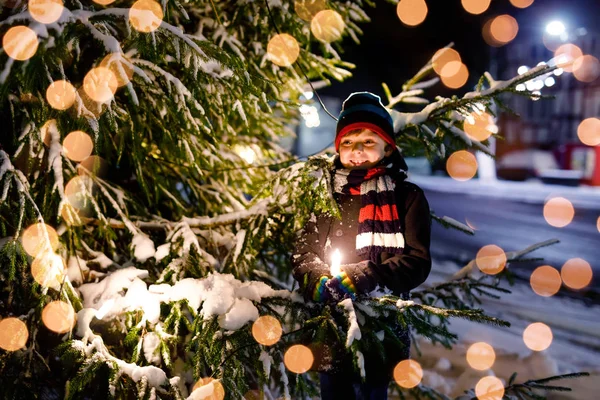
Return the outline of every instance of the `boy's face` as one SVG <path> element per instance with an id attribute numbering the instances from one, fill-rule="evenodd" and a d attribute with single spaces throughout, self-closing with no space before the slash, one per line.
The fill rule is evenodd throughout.
<path id="1" fill-rule="evenodd" d="M 389 145 L 377 134 L 367 129 L 350 132 L 342 137 L 339 148 L 340 161 L 344 168 L 351 169 L 368 169 L 374 167 L 383 158 L 390 155 L 393 151 L 393 147 Z"/>

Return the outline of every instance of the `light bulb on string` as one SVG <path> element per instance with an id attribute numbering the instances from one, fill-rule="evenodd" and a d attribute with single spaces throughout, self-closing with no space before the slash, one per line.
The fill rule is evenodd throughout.
<path id="1" fill-rule="evenodd" d="M 63 1 L 61 0 L 28 0 L 28 10 L 32 18 L 37 21 L 44 24 L 51 24 L 55 22 L 59 19 L 62 14 L 64 10 Z"/>
<path id="2" fill-rule="evenodd" d="M 129 20 L 134 29 L 138 30 L 139 32 L 148 33 L 155 31 L 161 24 L 164 16 L 162 8 L 160 4 L 153 0 L 137 0 L 131 7 L 129 11 Z"/>
<path id="3" fill-rule="evenodd" d="M 37 34 L 30 27 L 18 25 L 10 28 L 4 35 L 2 39 L 2 47 L 8 56 L 13 59 L 19 61 L 24 61 L 30 59 L 36 52 L 39 45 Z"/>
<path id="4" fill-rule="evenodd" d="M 297 60 L 300 50 L 298 43 L 293 36 L 284 33 L 275 35 L 269 42 L 267 46 L 267 57 L 275 64 L 282 67 L 289 67 Z"/>
<path id="5" fill-rule="evenodd" d="M 76 97 L 76 90 L 73 85 L 69 82 L 65 80 L 58 80 L 51 83 L 46 91 L 46 98 L 51 107 L 58 110 L 65 110 L 71 107 L 75 101 Z"/>
<path id="6" fill-rule="evenodd" d="M 324 10 L 317 13 L 311 21 L 311 31 L 316 38 L 322 42 L 329 43 L 339 40 L 342 36 L 345 28 L 344 20 L 340 14 L 333 10 Z"/>

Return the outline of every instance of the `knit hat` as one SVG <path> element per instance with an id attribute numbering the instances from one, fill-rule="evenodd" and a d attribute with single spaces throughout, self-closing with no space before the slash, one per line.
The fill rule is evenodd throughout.
<path id="1" fill-rule="evenodd" d="M 379 135 L 388 144 L 395 146 L 395 135 L 393 127 L 393 121 L 390 114 L 381 102 L 380 97 L 369 92 L 357 92 L 352 94 L 342 103 L 342 109 L 337 122 L 335 145 L 336 151 L 339 151 L 339 147 L 342 137 L 352 130 L 361 129 L 368 129 Z"/>

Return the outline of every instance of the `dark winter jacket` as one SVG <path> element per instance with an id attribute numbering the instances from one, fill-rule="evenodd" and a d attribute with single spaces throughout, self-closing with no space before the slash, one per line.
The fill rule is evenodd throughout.
<path id="1" fill-rule="evenodd" d="M 312 218 L 301 232 L 292 259 L 294 277 L 300 284 L 300 289 L 306 300 L 310 300 L 316 283 L 321 275 L 329 275 L 329 266 L 334 249 L 339 249 L 342 254 L 342 266 L 354 284 L 359 294 L 369 293 L 378 286 L 387 287 L 396 295 L 407 298 L 408 292 L 425 281 L 431 269 L 430 246 L 431 223 L 429 206 L 422 190 L 416 185 L 399 178 L 396 182 L 395 190 L 398 212 L 404 228 L 405 245 L 402 254 L 382 253 L 377 264 L 356 263 L 363 261 L 356 255 L 355 244 L 361 200 L 359 195 L 355 196 L 336 193 L 335 198 L 340 208 L 342 219 L 338 220 L 331 216 L 321 215 Z M 408 332 L 391 319 L 388 326 L 404 339 L 404 348 L 401 349 L 384 340 L 385 353 L 388 357 L 385 363 L 374 359 L 365 353 L 365 366 L 367 377 L 371 381 L 378 376 L 383 380 L 390 377 L 394 366 L 401 360 L 408 358 L 410 342 Z M 352 368 L 351 359 L 340 355 L 340 349 L 332 349 L 336 354 L 325 354 L 325 363 L 321 354 L 315 354 L 314 370 L 345 374 Z M 315 349 L 329 353 L 331 349 Z M 338 321 L 344 326 L 343 318 Z"/>

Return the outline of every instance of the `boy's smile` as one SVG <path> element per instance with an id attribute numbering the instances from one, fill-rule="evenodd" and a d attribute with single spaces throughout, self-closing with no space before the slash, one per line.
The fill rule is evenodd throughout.
<path id="1" fill-rule="evenodd" d="M 368 169 L 373 167 L 379 163 L 385 156 L 389 156 L 393 150 L 379 135 L 367 129 L 350 132 L 342 137 L 339 149 L 340 161 L 343 166 L 348 169 Z"/>

